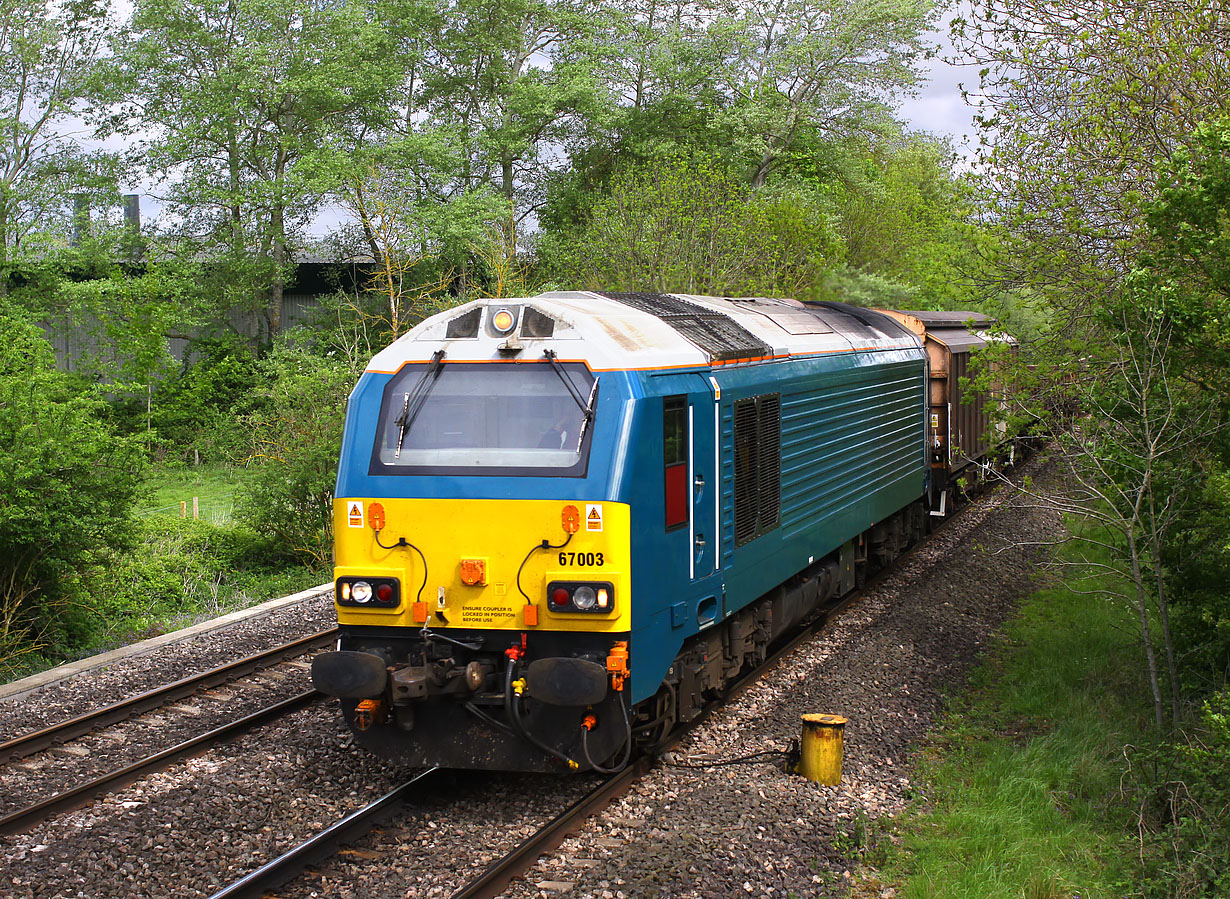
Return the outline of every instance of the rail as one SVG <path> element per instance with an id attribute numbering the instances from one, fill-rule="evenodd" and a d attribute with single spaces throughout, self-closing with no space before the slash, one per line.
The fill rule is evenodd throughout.
<path id="1" fill-rule="evenodd" d="M 198 755 L 219 744 L 230 740 L 254 728 L 282 717 L 323 698 L 323 694 L 311 690 L 279 702 L 127 766 L 55 795 L 36 804 L 18 810 L 0 818 L 0 836 L 25 832 L 56 815 L 88 805 L 96 797 L 120 789 L 155 771 L 162 770 L 181 759 Z"/>
<path id="2" fill-rule="evenodd" d="M 191 695 L 200 690 L 219 685 L 330 643 L 337 638 L 337 627 L 301 638 L 207 671 L 181 679 L 172 683 L 76 717 L 8 740 L 0 744 L 0 763 L 22 758 L 89 733 L 137 714 L 143 713 Z"/>

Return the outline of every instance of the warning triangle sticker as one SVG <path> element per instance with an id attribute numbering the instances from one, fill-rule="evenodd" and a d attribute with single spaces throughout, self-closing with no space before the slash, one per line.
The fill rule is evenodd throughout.
<path id="1" fill-rule="evenodd" d="M 348 515 L 351 517 L 362 517 L 362 511 L 361 504 L 357 502 L 353 502 L 350 506 Z"/>
<path id="2" fill-rule="evenodd" d="M 588 517 L 591 520 L 601 520 L 601 515 L 596 507 L 591 509 L 591 511 Z"/>

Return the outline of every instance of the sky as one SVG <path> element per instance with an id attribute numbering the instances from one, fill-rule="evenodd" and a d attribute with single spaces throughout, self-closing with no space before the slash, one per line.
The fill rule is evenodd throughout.
<path id="1" fill-rule="evenodd" d="M 926 62 L 924 68 L 927 80 L 916 96 L 903 101 L 898 115 L 914 129 L 949 139 L 960 155 L 968 157 L 977 141 L 977 135 L 973 123 L 974 110 L 966 104 L 961 95 L 961 83 L 970 88 L 977 88 L 978 73 L 976 65 L 954 66 L 946 60 L 957 55 L 950 40 L 950 24 L 954 16 L 962 12 L 967 4 L 961 3 L 952 11 L 944 15 L 928 37 L 938 48 L 938 54 Z"/>
<path id="2" fill-rule="evenodd" d="M 961 95 L 960 83 L 971 85 L 977 78 L 977 72 L 968 68 L 954 66 L 936 57 L 929 61 L 928 82 L 918 95 L 902 102 L 899 116 L 915 130 L 949 138 L 956 149 L 973 145 L 977 139 L 973 123 L 973 109 L 966 105 Z"/>

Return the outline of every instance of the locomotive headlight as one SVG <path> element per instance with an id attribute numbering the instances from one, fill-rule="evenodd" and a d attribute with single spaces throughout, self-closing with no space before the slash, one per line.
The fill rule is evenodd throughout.
<path id="1" fill-rule="evenodd" d="M 371 585 L 365 581 L 357 581 L 351 586 L 350 597 L 351 600 L 359 603 L 366 603 L 371 601 L 373 591 Z"/>
<path id="2" fill-rule="evenodd" d="M 500 309 L 494 313 L 491 321 L 491 325 L 498 333 L 505 334 L 512 330 L 516 322 L 515 316 L 511 310 L 507 309 Z"/>
<path id="3" fill-rule="evenodd" d="M 582 611 L 587 611 L 595 607 L 597 600 L 597 594 L 593 587 L 586 585 L 577 588 L 572 595 L 572 601 L 575 607 Z"/>

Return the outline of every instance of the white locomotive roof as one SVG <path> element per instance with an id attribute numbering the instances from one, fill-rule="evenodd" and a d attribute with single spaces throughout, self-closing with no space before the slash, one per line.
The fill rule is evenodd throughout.
<path id="1" fill-rule="evenodd" d="M 832 305 L 806 305 L 793 300 L 762 298 L 724 298 L 688 295 L 615 295 L 618 299 L 595 292 L 563 291 L 522 298 L 477 300 L 442 312 L 420 323 L 374 357 L 367 371 L 393 373 L 407 363 L 428 361 L 436 350 L 444 350 L 447 361 L 538 361 L 549 348 L 563 361 L 583 361 L 593 370 L 653 370 L 733 364 L 794 356 L 919 347 L 920 339 L 877 313 Z M 717 359 L 703 333 L 699 342 L 684 321 L 678 326 L 636 304 L 641 297 L 687 310 L 715 325 L 718 340 L 733 334 L 744 343 Z M 528 308 L 554 322 L 550 337 L 526 336 Z M 450 323 L 476 311 L 481 309 L 475 336 L 448 336 Z M 501 308 L 513 311 L 518 323 L 508 335 L 497 335 L 490 329 L 490 320 Z M 686 310 L 678 319 L 692 318 Z"/>

